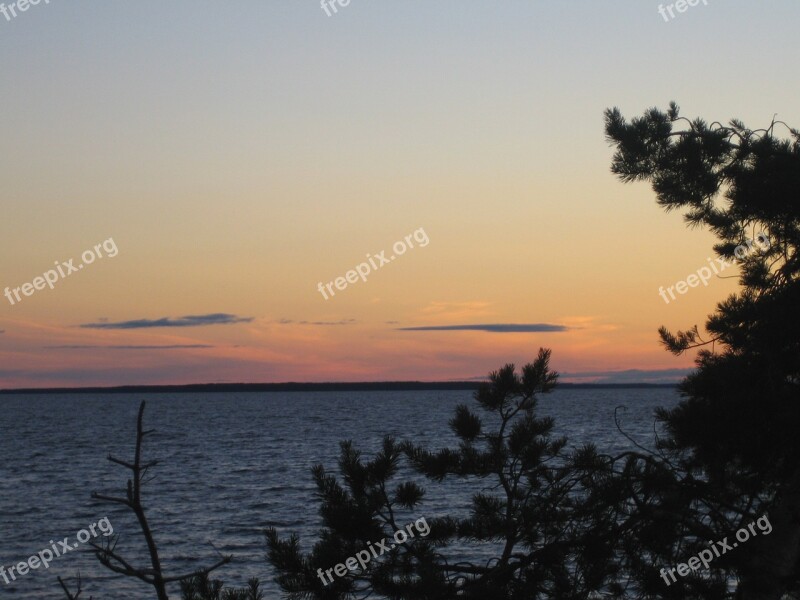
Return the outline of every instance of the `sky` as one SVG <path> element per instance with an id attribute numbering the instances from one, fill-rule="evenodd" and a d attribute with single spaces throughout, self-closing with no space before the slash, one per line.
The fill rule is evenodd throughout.
<path id="1" fill-rule="evenodd" d="M 0 15 L 2 192 L 0 296 L 0 388 L 233 382 L 450 380 L 479 378 L 507 363 L 526 364 L 545 346 L 564 381 L 674 381 L 693 365 L 693 355 L 675 357 L 659 346 L 658 326 L 675 330 L 703 324 L 716 303 L 737 289 L 736 268 L 667 302 L 658 293 L 708 264 L 714 239 L 707 231 L 686 228 L 680 213 L 661 211 L 648 184 L 623 184 L 609 172 L 612 153 L 603 133 L 603 110 L 618 105 L 627 118 L 676 100 L 684 116 L 725 122 L 735 117 L 758 129 L 775 116 L 796 127 L 800 122 L 797 79 L 799 3 L 707 0 L 666 21 L 651 0 L 604 2 L 356 0 L 328 12 L 315 0 L 125 2 L 43 1 L 9 18 Z"/>

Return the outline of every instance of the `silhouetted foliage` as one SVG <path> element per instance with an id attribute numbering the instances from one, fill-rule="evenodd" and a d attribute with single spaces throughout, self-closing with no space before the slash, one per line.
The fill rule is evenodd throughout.
<path id="1" fill-rule="evenodd" d="M 269 558 L 280 574 L 278 581 L 290 598 L 341 598 L 444 599 L 448 598 L 503 599 L 580 599 L 601 592 L 607 598 L 630 598 L 642 587 L 655 589 L 660 577 L 640 547 L 628 544 L 630 530 L 642 526 L 626 472 L 635 471 L 639 476 L 672 477 L 671 473 L 651 457 L 628 452 L 616 457 L 600 455 L 592 444 L 567 452 L 566 439 L 553 436 L 554 420 L 537 415 L 537 397 L 554 389 L 558 375 L 549 369 L 550 351 L 541 350 L 536 361 L 523 367 L 519 375 L 511 364 L 492 374 L 474 395 L 480 414 L 465 405 L 458 406 L 450 425 L 459 446 L 435 450 L 386 438 L 383 449 L 372 462 L 363 460 L 350 442 L 344 442 L 339 463 L 341 481 L 319 466 L 314 469 L 325 529 L 309 554 L 302 554 L 296 536 L 282 541 L 275 530 L 268 531 Z M 427 491 L 418 483 L 421 476 L 434 483 L 453 478 L 474 484 L 470 504 L 459 514 L 429 517 L 431 535 L 399 547 L 362 569 L 351 570 L 327 585 L 321 583 L 318 569 L 327 570 L 367 547 L 367 543 L 389 537 L 403 525 L 396 512 L 424 514 Z M 418 477 L 398 481 L 402 458 Z"/>
<path id="2" fill-rule="evenodd" d="M 624 181 L 646 180 L 652 184 L 659 204 L 667 210 L 681 209 L 688 224 L 708 228 L 719 240 L 714 248 L 720 257 L 734 258 L 736 248 L 763 232 L 769 238 L 769 249 L 739 256 L 741 290 L 720 303 L 705 324 L 711 339 L 703 340 L 696 326 L 675 335 L 661 327 L 662 342 L 675 355 L 698 347 L 697 370 L 680 385 L 684 399 L 675 409 L 659 411 L 658 416 L 669 435 L 660 445 L 693 484 L 680 489 L 697 512 L 677 513 L 672 519 L 686 522 L 708 539 L 720 538 L 767 511 L 775 529 L 769 537 L 758 537 L 725 558 L 740 583 L 737 598 L 780 598 L 782 594 L 797 589 L 800 571 L 800 442 L 796 433 L 800 415 L 800 321 L 798 317 L 800 258 L 797 253 L 800 236 L 800 131 L 774 120 L 767 129 L 751 130 L 735 119 L 728 126 L 680 117 L 678 106 L 673 102 L 666 112 L 653 109 L 627 123 L 617 108 L 606 111 L 606 135 L 616 148 L 611 170 Z M 683 544 L 693 533 L 686 527 L 674 541 Z M 779 138 L 775 130 L 786 128 L 788 139 Z"/>

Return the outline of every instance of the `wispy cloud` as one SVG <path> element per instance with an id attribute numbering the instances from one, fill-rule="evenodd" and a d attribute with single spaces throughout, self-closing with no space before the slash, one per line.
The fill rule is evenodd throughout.
<path id="1" fill-rule="evenodd" d="M 167 317 L 154 320 L 144 319 L 127 321 L 114 323 L 104 322 L 89 323 L 80 325 L 81 328 L 102 329 L 129 329 L 152 328 L 187 327 L 192 327 L 223 324 L 231 324 L 247 322 L 251 322 L 254 318 L 239 317 L 235 315 L 223 313 L 194 316 L 185 316 L 174 319 Z"/>
<path id="2" fill-rule="evenodd" d="M 304 325 L 327 326 L 333 326 L 352 325 L 356 323 L 356 319 L 351 318 L 349 319 L 344 319 L 337 321 L 306 321 L 308 320 L 296 321 L 283 318 L 278 321 L 279 324 L 295 324 Z"/>
<path id="3" fill-rule="evenodd" d="M 160 350 L 183 349 L 204 349 L 213 348 L 216 346 L 203 344 L 188 344 L 184 345 L 65 345 L 43 346 L 47 349 L 99 349 L 122 350 Z"/>
<path id="4" fill-rule="evenodd" d="M 397 328 L 397 330 L 404 331 L 478 331 L 498 333 L 542 332 L 563 332 L 569 330 L 567 326 L 550 324 L 469 324 L 467 325 L 448 325 L 411 327 Z"/>

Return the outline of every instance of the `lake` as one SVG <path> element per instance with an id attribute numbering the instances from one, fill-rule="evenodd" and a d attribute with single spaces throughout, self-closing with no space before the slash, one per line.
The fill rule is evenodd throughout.
<path id="1" fill-rule="evenodd" d="M 261 578 L 266 599 L 281 597 L 266 557 L 263 528 L 274 525 L 285 535 L 298 533 L 306 550 L 314 542 L 321 523 L 310 468 L 319 462 L 334 472 L 341 439 L 350 439 L 369 457 L 387 433 L 436 448 L 455 442 L 447 424 L 457 403 L 474 404 L 470 391 L 337 392 L 168 394 L 12 395 L 0 397 L 0 564 L 8 568 L 68 537 L 74 542 L 79 531 L 106 518 L 121 539 L 116 549 L 140 565 L 146 564 L 142 538 L 129 512 L 90 499 L 91 491 L 122 496 L 128 472 L 106 460 L 109 453 L 124 460 L 132 460 L 139 401 L 146 399 L 145 427 L 157 430 L 145 440 L 144 458 L 161 460 L 143 494 L 160 553 L 169 572 L 185 572 L 213 562 L 222 554 L 234 554 L 234 562 L 214 573 L 228 585 L 243 586 L 249 577 Z M 628 435 L 652 448 L 654 408 L 675 405 L 679 397 L 673 388 L 644 389 L 561 389 L 541 398 L 538 413 L 556 418 L 555 436 L 568 435 L 570 447 L 593 441 L 604 452 L 619 452 L 633 446 L 614 426 L 614 408 L 623 405 L 620 421 Z M 85 599 L 94 594 L 95 600 L 137 600 L 154 597 L 151 589 L 135 581 L 113 575 L 80 548 L 54 559 L 48 570 L 36 569 L 7 584 L 0 578 L 0 597 L 64 599 L 55 577 L 83 576 Z M 431 518 L 465 510 L 474 487 L 447 482 L 440 485 L 425 484 L 428 494 L 416 517 Z"/>

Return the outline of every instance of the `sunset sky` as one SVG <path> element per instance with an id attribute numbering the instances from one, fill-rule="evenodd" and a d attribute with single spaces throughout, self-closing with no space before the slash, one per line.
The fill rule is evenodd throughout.
<path id="1" fill-rule="evenodd" d="M 755 129 L 777 118 L 800 127 L 797 31 L 800 3 L 708 0 L 665 23 L 654 0 L 602 2 L 354 0 L 329 17 L 316 0 L 86 2 L 49 0 L 7 19 L 0 14 L 2 189 L 0 292 L 28 282 L 111 238 L 118 251 L 14 303 L 0 296 L 0 388 L 222 382 L 445 380 L 477 378 L 509 362 L 530 362 L 540 347 L 553 348 L 552 366 L 568 381 L 671 381 L 692 364 L 692 356 L 675 358 L 658 344 L 657 328 L 702 325 L 715 303 L 736 289 L 736 278 L 717 279 L 666 304 L 657 292 L 706 266 L 714 238 L 705 231 L 687 229 L 679 213 L 664 214 L 647 184 L 621 184 L 609 171 L 612 152 L 603 135 L 603 109 L 618 105 L 628 118 L 677 100 L 684 116 L 726 121 L 736 116 Z M 421 228 L 429 240 L 326 300 L 317 287 L 337 278 Z"/>

